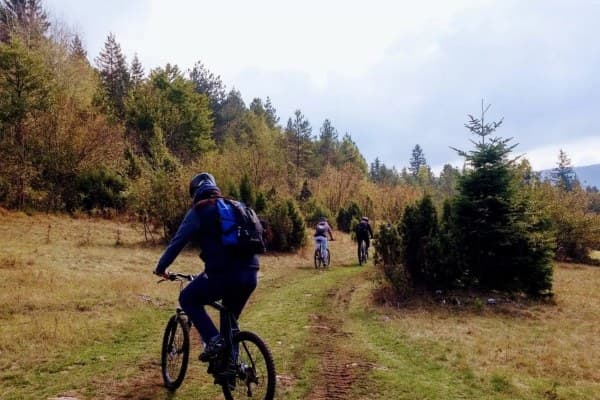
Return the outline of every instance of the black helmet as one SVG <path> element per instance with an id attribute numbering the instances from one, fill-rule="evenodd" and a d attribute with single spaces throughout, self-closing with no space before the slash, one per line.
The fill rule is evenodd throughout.
<path id="1" fill-rule="evenodd" d="M 205 172 L 198 174 L 191 179 L 189 187 L 189 193 L 191 198 L 193 199 L 196 197 L 209 190 L 219 190 L 214 178 L 210 173 Z"/>

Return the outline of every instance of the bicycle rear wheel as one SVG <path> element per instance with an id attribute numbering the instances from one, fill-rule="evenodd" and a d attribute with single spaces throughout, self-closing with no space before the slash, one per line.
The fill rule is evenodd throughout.
<path id="1" fill-rule="evenodd" d="M 323 263 L 324 267 L 328 267 L 330 265 L 331 255 L 330 250 L 328 249 L 326 249 L 325 255 L 323 258 Z"/>
<path id="2" fill-rule="evenodd" d="M 167 325 L 164 333 L 161 354 L 161 364 L 162 374 L 165 386 L 170 390 L 176 390 L 181 384 L 185 376 L 189 359 L 189 332 L 188 323 L 186 319 L 178 315 L 173 315 L 170 319 Z"/>
<path id="3" fill-rule="evenodd" d="M 225 400 L 246 399 L 272 400 L 275 394 L 276 378 L 275 366 L 270 351 L 262 339 L 252 332 L 243 331 L 236 334 L 233 339 L 233 344 L 234 348 L 238 349 L 237 371 L 234 384 L 230 383 L 221 384 Z"/>
<path id="4" fill-rule="evenodd" d="M 319 249 L 316 249 L 314 255 L 314 261 L 315 269 L 319 269 L 321 266 L 322 262 L 321 253 Z"/>
<path id="5" fill-rule="evenodd" d="M 366 247 L 366 243 L 363 241 L 361 241 L 361 243 L 359 247 L 358 254 L 359 261 L 359 265 L 361 265 L 365 264 L 367 260 Z"/>

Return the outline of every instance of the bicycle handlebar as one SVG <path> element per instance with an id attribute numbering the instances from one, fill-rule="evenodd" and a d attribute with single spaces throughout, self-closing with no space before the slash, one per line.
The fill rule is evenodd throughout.
<path id="1" fill-rule="evenodd" d="M 181 281 L 183 282 L 188 281 L 188 282 L 192 281 L 195 277 L 195 275 L 190 274 L 186 274 L 169 272 L 167 278 L 162 278 L 156 283 L 160 283 L 166 281 Z"/>
<path id="2" fill-rule="evenodd" d="M 168 273 L 168 278 L 162 278 L 156 283 L 160 283 L 166 281 L 170 281 L 191 282 L 197 275 L 190 274 L 186 274 L 171 272 Z M 223 305 L 221 301 L 215 301 L 207 304 L 220 311 L 227 311 L 227 308 Z"/>

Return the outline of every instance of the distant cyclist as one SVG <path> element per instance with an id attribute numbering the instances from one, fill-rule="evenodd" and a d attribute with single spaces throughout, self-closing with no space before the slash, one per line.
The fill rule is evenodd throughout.
<path id="1" fill-rule="evenodd" d="M 327 248 L 327 236 L 329 236 L 330 240 L 335 240 L 332 233 L 332 230 L 325 217 L 320 217 L 318 222 L 315 228 L 314 239 L 315 237 L 315 250 L 319 248 L 322 256 L 326 254 Z"/>
<path id="2" fill-rule="evenodd" d="M 369 223 L 369 218 L 365 216 L 362 217 L 360 222 L 356 225 L 355 230 L 356 238 L 358 246 L 357 248 L 359 257 L 360 260 L 360 255 L 361 243 L 364 241 L 366 245 L 366 252 L 367 256 L 370 244 L 370 239 L 373 238 L 373 232 L 370 224 Z"/>

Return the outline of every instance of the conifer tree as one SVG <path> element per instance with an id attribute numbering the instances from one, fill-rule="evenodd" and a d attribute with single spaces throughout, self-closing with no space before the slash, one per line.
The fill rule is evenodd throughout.
<path id="1" fill-rule="evenodd" d="M 362 155 L 356 144 L 349 133 L 345 133 L 339 146 L 338 158 L 338 166 L 342 166 L 348 163 L 352 164 L 358 168 L 362 172 L 366 174 L 368 170 L 367 162 Z"/>
<path id="2" fill-rule="evenodd" d="M 219 75 L 216 75 L 207 69 L 202 62 L 198 61 L 189 73 L 190 78 L 195 84 L 196 91 L 205 95 L 209 98 L 211 108 L 215 114 L 227 98 L 226 89 Z"/>
<path id="3" fill-rule="evenodd" d="M 35 157 L 39 155 L 40 135 L 38 124 L 30 123 L 43 113 L 52 105 L 53 82 L 52 75 L 43 59 L 38 52 L 30 50 L 20 38 L 12 38 L 8 44 L 0 43 L 0 180 L 11 185 L 14 198 L 10 199 L 11 204 L 21 209 L 26 201 L 26 190 L 30 184 L 40 172 L 35 166 L 36 162 Z"/>
<path id="4" fill-rule="evenodd" d="M 131 87 L 137 87 L 144 79 L 145 75 L 143 67 L 136 53 L 134 56 L 131 64 L 130 75 Z"/>
<path id="5" fill-rule="evenodd" d="M 339 143 L 338 138 L 338 134 L 336 129 L 331 123 L 330 119 L 325 119 L 320 129 L 320 133 L 318 145 L 318 151 L 324 165 L 328 165 L 333 164 L 335 160 L 335 156 Z"/>
<path id="6" fill-rule="evenodd" d="M 0 41 L 7 43 L 13 35 L 20 37 L 29 48 L 37 41 L 44 37 L 45 34 L 50 26 L 47 15 L 42 6 L 41 0 L 3 0 L 0 4 Z"/>
<path id="7" fill-rule="evenodd" d="M 526 201 L 521 201 L 517 196 L 514 159 L 510 159 L 509 155 L 516 145 L 508 145 L 512 138 L 507 139 L 491 136 L 503 121 L 487 123 L 484 118 L 489 106 L 484 109 L 482 104 L 482 115 L 479 119 L 469 115 L 469 121 L 465 126 L 473 134 L 479 137 L 479 141 L 474 143 L 475 149 L 468 152 L 456 149 L 459 155 L 463 156 L 470 167 L 459 180 L 459 194 L 454 198 L 453 211 L 454 243 L 460 243 L 462 247 L 456 263 L 463 272 L 463 279 L 472 285 L 493 289 L 514 290 L 524 290 L 533 294 L 549 292 L 552 286 L 551 251 L 549 242 L 538 239 L 547 235 L 547 225 L 540 223 L 535 217 L 537 211 L 531 208 Z"/>
<path id="8" fill-rule="evenodd" d="M 276 110 L 272 104 L 271 99 L 267 96 L 264 106 L 266 114 L 267 122 L 268 126 L 272 129 L 276 127 L 279 122 L 280 118 L 277 115 Z"/>
<path id="9" fill-rule="evenodd" d="M 569 192 L 573 190 L 577 182 L 576 175 L 571 164 L 571 160 L 570 160 L 565 152 L 561 148 L 559 154 L 559 159 L 556 167 L 552 171 L 550 175 L 552 181 L 554 185 L 564 191 Z"/>
<path id="10" fill-rule="evenodd" d="M 75 35 L 69 46 L 69 50 L 72 57 L 78 60 L 83 60 L 87 63 L 87 52 L 84 47 L 82 42 L 78 35 Z"/>
<path id="11" fill-rule="evenodd" d="M 257 97 L 253 99 L 249 106 L 250 111 L 252 111 L 255 115 L 263 117 L 267 114 L 263 105 L 262 99 L 261 99 Z"/>
<path id="12" fill-rule="evenodd" d="M 108 36 L 103 49 L 95 60 L 97 66 L 99 70 L 102 86 L 107 104 L 113 113 L 119 117 L 123 117 L 125 112 L 125 100 L 130 84 L 130 77 L 125 57 L 122 53 L 119 43 L 117 42 L 114 34 L 110 33 Z"/>
<path id="13" fill-rule="evenodd" d="M 291 165 L 294 176 L 294 185 L 297 185 L 300 177 L 306 166 L 311 154 L 311 150 L 312 128 L 309 121 L 304 116 L 299 109 L 294 112 L 294 118 L 289 118 L 285 132 L 287 141 L 288 149 L 289 161 Z"/>
<path id="14" fill-rule="evenodd" d="M 412 150 L 412 157 L 411 155 L 409 170 L 413 177 L 417 177 L 421 168 L 422 167 L 427 165 L 424 153 L 422 149 L 418 143 Z"/>

